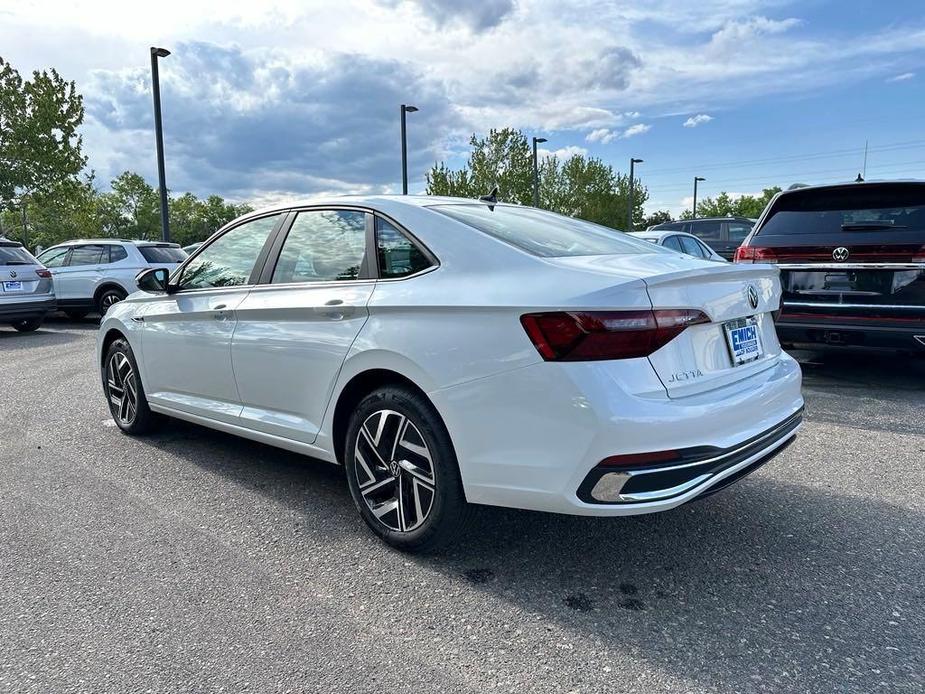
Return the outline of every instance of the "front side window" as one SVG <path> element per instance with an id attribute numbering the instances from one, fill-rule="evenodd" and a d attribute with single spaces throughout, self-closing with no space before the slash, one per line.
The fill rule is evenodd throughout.
<path id="1" fill-rule="evenodd" d="M 108 261 L 108 253 L 106 247 L 102 245 L 89 245 L 74 247 L 68 262 L 68 266 L 80 266 L 97 265 Z M 103 259 L 105 253 L 106 260 Z"/>
<path id="2" fill-rule="evenodd" d="M 63 266 L 67 258 L 70 248 L 67 247 L 63 248 L 55 248 L 45 251 L 38 256 L 39 261 L 48 268 L 54 268 Z"/>
<path id="3" fill-rule="evenodd" d="M 319 282 L 354 280 L 359 279 L 366 249 L 366 213 L 352 210 L 314 210 L 299 212 L 285 240 L 271 280 L 273 284 L 286 283 Z"/>
<path id="4" fill-rule="evenodd" d="M 430 209 L 476 229 L 503 242 L 540 257 L 557 257 L 651 253 L 653 248 L 645 241 L 628 236 L 616 230 L 581 220 L 541 210 L 506 205 L 464 204 L 433 205 Z"/>
<path id="5" fill-rule="evenodd" d="M 431 266 L 431 262 L 424 252 L 391 223 L 381 218 L 376 218 L 376 240 L 379 268 L 379 274 L 381 278 L 398 278 L 419 272 Z"/>
<path id="6" fill-rule="evenodd" d="M 278 220 L 279 214 L 246 222 L 225 233 L 214 241 L 183 269 L 179 282 L 180 289 L 192 289 L 237 286 L 247 284 L 261 251 Z"/>

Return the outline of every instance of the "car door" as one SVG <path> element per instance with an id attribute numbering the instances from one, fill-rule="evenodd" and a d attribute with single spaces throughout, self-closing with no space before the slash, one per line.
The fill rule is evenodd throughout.
<path id="1" fill-rule="evenodd" d="M 72 245 L 70 254 L 65 265 L 52 270 L 54 278 L 57 297 L 59 301 L 92 301 L 97 286 L 102 275 L 102 267 L 104 253 L 108 256 L 106 246 L 100 244 Z"/>
<path id="2" fill-rule="evenodd" d="M 241 407 L 231 362 L 231 343 L 236 321 L 236 311 L 257 279 L 270 245 L 270 239 L 284 217 L 280 212 L 270 215 L 244 221 L 214 239 L 171 277 L 172 291 L 149 301 L 141 316 L 144 323 L 142 334 L 145 388 L 150 402 L 225 422 L 237 423 Z"/>
<path id="3" fill-rule="evenodd" d="M 366 306 L 376 283 L 367 250 L 372 234 L 372 216 L 358 209 L 308 209 L 292 214 L 288 231 L 281 235 L 267 264 L 261 285 L 254 288 L 237 309 L 238 322 L 232 345 L 232 360 L 243 407 L 240 418 L 249 428 L 305 443 L 314 443 L 335 381 L 349 349 L 369 315 Z"/>

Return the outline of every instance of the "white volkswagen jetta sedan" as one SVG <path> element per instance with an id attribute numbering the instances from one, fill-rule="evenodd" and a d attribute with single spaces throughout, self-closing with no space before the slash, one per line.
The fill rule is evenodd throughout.
<path id="1" fill-rule="evenodd" d="M 161 268 L 139 274 L 140 291 L 110 308 L 98 334 L 98 362 L 114 421 L 128 434 L 146 433 L 164 414 L 345 465 L 351 494 L 366 524 L 385 541 L 408 550 L 435 546 L 457 537 L 473 503 L 585 515 L 618 516 L 667 510 L 720 489 L 759 467 L 793 440 L 803 412 L 800 366 L 779 347 L 772 318 L 781 297 L 777 269 L 760 265 L 722 265 L 678 254 L 607 228 L 532 208 L 448 197 L 349 197 L 277 207 L 243 216 L 217 232 L 170 276 Z"/>

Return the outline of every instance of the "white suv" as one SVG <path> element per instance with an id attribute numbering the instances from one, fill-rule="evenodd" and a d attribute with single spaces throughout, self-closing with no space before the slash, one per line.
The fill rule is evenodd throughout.
<path id="1" fill-rule="evenodd" d="M 177 244 L 152 241 L 136 241 L 120 239 L 92 239 L 69 241 L 46 249 L 37 257 L 53 275 L 58 308 L 74 319 L 82 318 L 93 310 L 104 316 L 109 307 L 136 290 L 135 276 L 143 269 L 162 267 L 171 271 L 188 256 Z"/>

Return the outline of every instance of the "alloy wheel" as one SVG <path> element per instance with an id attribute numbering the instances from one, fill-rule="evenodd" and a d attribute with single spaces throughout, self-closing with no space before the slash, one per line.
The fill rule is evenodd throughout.
<path id="1" fill-rule="evenodd" d="M 138 405 L 137 378 L 128 357 L 122 352 L 115 352 L 110 358 L 107 368 L 107 389 L 113 414 L 122 425 L 129 426 L 134 421 Z"/>
<path id="2" fill-rule="evenodd" d="M 104 294 L 100 302 L 103 314 L 105 315 L 109 308 L 120 301 L 121 301 L 121 297 L 114 292 L 108 292 Z"/>
<path id="3" fill-rule="evenodd" d="M 432 508 L 435 496 L 436 478 L 431 453 L 422 435 L 413 422 L 404 415 L 393 410 L 378 410 L 366 418 L 359 430 L 355 446 L 355 469 L 359 492 L 368 508 L 381 524 L 394 531 L 407 532 L 418 528 L 427 518 Z"/>

